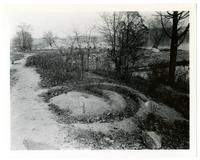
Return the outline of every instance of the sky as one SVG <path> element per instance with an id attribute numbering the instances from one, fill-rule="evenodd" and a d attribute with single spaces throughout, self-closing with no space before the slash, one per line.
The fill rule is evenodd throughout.
<path id="1" fill-rule="evenodd" d="M 14 10 L 9 9 L 7 16 L 8 16 L 10 31 L 10 38 L 14 37 L 15 34 L 17 30 L 17 26 L 21 23 L 25 23 L 30 25 L 31 27 L 31 32 L 33 37 L 36 38 L 41 38 L 45 32 L 52 31 L 56 36 L 64 38 L 73 33 L 74 30 L 83 31 L 90 26 L 92 26 L 101 22 L 100 16 L 100 12 L 90 11 L 83 12 L 83 11 L 79 12 L 71 11 L 62 11 L 48 10 L 44 10 L 40 9 L 40 10 L 35 9 L 35 10 L 31 9 L 31 10 L 20 8 L 22 9 Z M 141 15 L 145 17 L 149 17 L 154 13 L 152 12 L 140 12 Z"/>
<path id="2" fill-rule="evenodd" d="M 51 31 L 55 34 L 60 37 L 64 37 L 72 33 L 74 29 L 79 30 L 77 31 L 82 31 L 91 25 L 95 24 L 97 23 L 99 18 L 99 14 L 95 12 L 93 13 L 70 12 L 64 13 L 60 13 L 46 12 L 40 13 L 32 12 L 30 13 L 23 14 L 19 13 L 12 15 L 11 20 L 11 25 L 10 31 L 11 29 L 11 35 L 15 34 L 16 30 L 18 24 L 24 22 L 31 25 L 33 37 L 38 38 L 43 37 L 41 36 L 45 33 L 43 32 Z"/>

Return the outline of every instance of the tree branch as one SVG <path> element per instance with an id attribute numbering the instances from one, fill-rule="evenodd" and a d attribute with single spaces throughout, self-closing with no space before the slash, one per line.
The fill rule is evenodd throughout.
<path id="1" fill-rule="evenodd" d="M 189 28 L 189 23 L 186 28 L 178 37 L 178 39 L 180 39 L 188 32 Z"/>
<path id="2" fill-rule="evenodd" d="M 172 19 L 173 17 L 173 13 L 170 13 L 168 10 L 167 13 Z"/>
<path id="3" fill-rule="evenodd" d="M 185 33 L 182 39 L 177 45 L 179 47 L 183 42 L 185 39 L 186 35 Z"/>
<path id="4" fill-rule="evenodd" d="M 164 15 L 160 14 L 161 22 L 162 27 L 164 31 L 169 38 L 171 38 L 170 34 L 169 34 L 165 28 L 163 20 L 163 16 Z"/>
<path id="5" fill-rule="evenodd" d="M 180 15 L 179 20 L 185 19 L 185 18 L 189 17 L 189 11 L 185 12 L 187 13 L 182 12 L 181 17 Z M 183 15 L 183 13 L 184 13 L 184 14 Z"/>

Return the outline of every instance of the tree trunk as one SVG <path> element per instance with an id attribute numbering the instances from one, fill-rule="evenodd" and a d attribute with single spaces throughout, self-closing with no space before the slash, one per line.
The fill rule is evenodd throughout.
<path id="1" fill-rule="evenodd" d="M 117 58 L 115 58 L 115 66 L 116 74 L 116 78 L 120 78 L 121 70 L 120 62 L 119 62 Z"/>
<path id="2" fill-rule="evenodd" d="M 24 52 L 26 50 L 26 46 L 25 41 L 26 43 L 25 38 L 24 31 L 22 29 L 21 33 L 22 31 L 22 47 Z"/>
<path id="3" fill-rule="evenodd" d="M 90 49 L 88 47 L 87 60 L 87 68 L 88 72 L 90 67 L 89 66 L 90 51 Z"/>
<path id="4" fill-rule="evenodd" d="M 170 54 L 170 59 L 169 74 L 168 81 L 169 85 L 173 86 L 174 84 L 175 78 L 176 62 L 177 51 L 178 45 L 177 46 L 178 40 L 178 35 L 177 31 L 178 23 L 178 12 L 176 11 L 174 11 L 173 16 L 173 22 L 171 38 Z"/>
<path id="5" fill-rule="evenodd" d="M 154 43 L 152 47 L 153 48 L 159 49 L 158 48 L 158 44 L 156 43 Z"/>
<path id="6" fill-rule="evenodd" d="M 154 48 L 158 49 L 158 47 L 160 43 L 158 40 L 156 40 L 153 45 L 152 48 Z"/>
<path id="7" fill-rule="evenodd" d="M 29 48 L 30 52 L 32 49 L 32 47 L 29 41 L 27 39 L 27 41 Z"/>
<path id="8" fill-rule="evenodd" d="M 82 51 L 81 56 L 81 80 L 83 80 L 84 76 L 84 53 Z"/>
<path id="9" fill-rule="evenodd" d="M 119 78 L 121 78 L 121 66 L 117 65 L 119 66 L 116 66 L 116 76 L 117 80 Z"/>
<path id="10" fill-rule="evenodd" d="M 116 55 L 115 51 L 116 53 L 115 49 L 116 45 L 116 34 L 115 21 L 115 13 L 114 11 L 113 18 L 114 18 L 113 21 L 114 25 L 113 23 L 114 27 L 114 31 L 113 35 L 114 37 L 113 44 L 113 48 L 114 56 L 116 56 L 115 53 Z"/>

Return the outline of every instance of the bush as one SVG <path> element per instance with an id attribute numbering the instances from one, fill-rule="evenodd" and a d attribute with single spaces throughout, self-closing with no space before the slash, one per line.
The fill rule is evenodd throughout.
<path id="1" fill-rule="evenodd" d="M 44 87 L 48 87 L 53 86 L 60 85 L 64 83 L 68 80 L 75 80 L 79 79 L 79 68 L 75 65 L 72 64 L 72 60 L 66 59 L 66 57 L 60 54 L 54 53 L 41 53 L 27 58 L 26 66 L 35 66 L 38 72 L 41 76 L 42 78 L 41 85 Z"/>
<path id="2" fill-rule="evenodd" d="M 167 85 L 168 83 L 168 68 L 156 68 L 152 70 L 151 74 L 149 74 L 149 80 L 151 84 L 150 85 L 150 90 L 154 89 L 155 88 L 160 84 L 164 84 Z M 175 80 L 173 88 L 180 92 L 187 93 L 189 93 L 189 81 L 188 70 L 180 70 L 181 67 L 177 67 L 176 71 Z"/>
<path id="3" fill-rule="evenodd" d="M 190 95 L 179 92 L 178 92 L 170 87 L 168 86 L 163 85 L 159 85 L 155 90 L 154 95 L 157 99 L 161 101 L 167 105 L 170 105 L 168 106 L 172 107 L 182 114 L 185 118 L 189 119 L 189 107 L 190 109 L 189 102 L 189 96 Z"/>
<path id="4" fill-rule="evenodd" d="M 189 122 L 185 121 L 176 121 L 173 123 L 169 123 L 163 120 L 159 117 L 158 117 L 153 114 L 149 114 L 147 117 L 147 119 L 145 121 L 141 122 L 140 126 L 142 130 L 153 131 L 157 133 L 162 136 L 162 148 L 165 149 L 189 149 Z"/>
<path id="5" fill-rule="evenodd" d="M 176 76 L 174 88 L 179 91 L 181 92 L 188 93 L 189 93 L 189 88 L 190 90 L 189 85 L 189 67 L 187 66 L 178 66 L 180 67 L 176 67 Z"/>

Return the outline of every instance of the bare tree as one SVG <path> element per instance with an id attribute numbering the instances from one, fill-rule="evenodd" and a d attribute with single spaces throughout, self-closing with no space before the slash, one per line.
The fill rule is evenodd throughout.
<path id="1" fill-rule="evenodd" d="M 160 22 L 160 18 L 159 15 L 155 15 L 153 20 L 152 18 L 148 23 L 148 27 L 149 29 L 150 39 L 151 39 L 153 43 L 152 48 L 158 48 L 158 46 L 159 46 L 162 39 L 164 38 L 165 34 L 164 29 L 163 31 L 162 26 Z M 168 30 L 169 27 L 166 26 L 166 30 Z"/>
<path id="2" fill-rule="evenodd" d="M 50 31 L 46 32 L 48 33 L 44 33 L 43 38 L 43 39 L 46 43 L 52 47 L 54 47 L 58 50 L 60 54 L 67 54 L 62 50 L 64 49 L 58 46 L 60 45 L 57 45 L 56 40 L 57 39 L 59 38 Z"/>
<path id="3" fill-rule="evenodd" d="M 178 47 L 181 45 L 184 40 L 189 29 L 189 24 L 188 22 L 186 26 L 184 23 L 189 16 L 189 11 L 183 11 L 177 12 L 179 11 L 172 11 L 174 12 L 169 12 L 163 13 L 159 12 L 161 24 L 162 24 L 162 27 L 166 35 L 171 39 L 170 52 L 170 61 L 169 70 L 168 81 L 169 85 L 173 86 L 174 84 L 175 79 L 176 61 Z M 171 32 L 169 33 L 166 28 L 166 24 L 169 22 L 173 23 L 172 24 L 171 28 Z"/>
<path id="4" fill-rule="evenodd" d="M 111 49 L 109 53 L 111 58 L 115 64 L 116 71 L 118 76 L 119 76 L 125 80 L 129 79 L 131 74 L 130 69 L 130 68 L 134 68 L 134 66 L 138 59 L 142 58 L 142 54 L 138 52 L 138 51 L 145 41 L 145 37 L 144 36 L 147 31 L 147 27 L 144 24 L 144 22 L 142 18 L 138 12 L 115 12 L 111 15 L 102 15 L 102 17 L 104 24 L 100 31 L 103 33 L 106 40 Z"/>
<path id="5" fill-rule="evenodd" d="M 96 42 L 92 35 L 92 33 L 95 28 L 93 25 L 92 27 L 90 27 L 86 28 L 84 35 L 83 34 L 85 45 L 86 43 L 86 47 L 87 53 L 86 52 L 87 56 L 87 62 L 86 65 L 87 63 L 86 68 L 88 71 L 89 67 L 89 63 L 90 51 L 92 44 L 95 45 L 96 45 L 95 42 Z"/>
<path id="6" fill-rule="evenodd" d="M 18 30 L 15 37 L 14 36 L 13 42 L 16 47 L 20 50 L 23 51 L 27 50 L 31 50 L 32 48 L 32 44 L 33 40 L 32 36 L 30 32 L 31 28 L 30 25 L 24 24 L 26 23 L 20 23 L 22 24 L 18 25 Z"/>
<path id="7" fill-rule="evenodd" d="M 115 12 L 111 13 L 103 13 L 101 16 L 103 23 L 99 28 L 100 33 L 102 33 L 107 43 L 111 50 L 109 51 L 111 59 L 114 61 L 116 68 L 117 66 L 117 55 L 115 50 L 116 48 L 116 40 L 117 26 L 121 20 L 122 16 L 122 13 L 120 12 Z"/>
<path id="8" fill-rule="evenodd" d="M 76 43 L 77 38 L 74 36 L 69 36 L 68 39 L 67 43 L 68 41 L 69 50 L 68 57 L 70 58 L 71 62 L 70 62 L 73 66 L 73 68 L 77 68 L 75 69 L 80 70 L 80 60 L 79 51 L 78 53 L 75 51 Z"/>
<path id="9" fill-rule="evenodd" d="M 83 37 L 79 31 L 75 30 L 74 29 L 75 44 L 77 45 L 78 49 L 78 58 L 80 61 L 79 67 L 81 72 L 80 73 L 80 79 L 83 80 L 84 76 L 84 69 L 85 71 L 84 67 L 85 69 L 84 64 L 84 52 L 82 48 L 83 48 L 83 42 L 82 37 Z"/>
<path id="10" fill-rule="evenodd" d="M 56 38 L 56 35 L 55 37 L 51 31 L 46 32 L 48 33 L 44 33 L 43 38 L 46 43 L 52 47 L 55 45 L 56 46 L 57 46 L 55 42 Z"/>
<path id="11" fill-rule="evenodd" d="M 72 36 L 71 36 L 67 39 L 69 39 L 68 43 L 69 42 L 70 51 L 70 55 L 74 54 L 73 53 L 75 42 L 75 38 Z"/>

